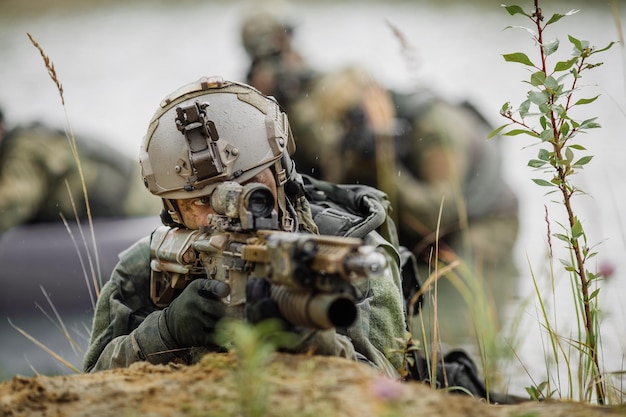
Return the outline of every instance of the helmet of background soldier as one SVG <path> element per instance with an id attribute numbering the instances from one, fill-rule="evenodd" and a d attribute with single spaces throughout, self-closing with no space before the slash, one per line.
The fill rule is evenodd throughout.
<path id="1" fill-rule="evenodd" d="M 162 198 L 167 211 L 174 223 L 181 223 L 177 207 L 173 200 L 209 196 L 219 183 L 225 181 L 245 182 L 267 168 L 272 166 L 279 190 L 279 195 L 285 195 L 283 187 L 298 176 L 289 156 L 295 151 L 295 144 L 286 114 L 281 111 L 276 101 L 248 85 L 224 80 L 220 77 L 204 77 L 177 90 L 163 100 L 150 122 L 148 130 L 141 144 L 140 159 L 141 171 L 145 185 L 151 193 Z M 285 224 L 291 216 L 285 206 L 285 202 L 277 201 Z"/>
<path id="2" fill-rule="evenodd" d="M 262 8 L 251 6 L 247 11 L 242 19 L 240 26 L 240 33 L 242 45 L 251 59 L 254 60 L 263 58 L 280 53 L 284 49 L 289 47 L 293 33 L 293 26 L 288 23 L 287 19 L 278 12 L 276 8 L 263 7 Z"/>
<path id="3" fill-rule="evenodd" d="M 242 43 L 250 59 L 250 64 L 246 74 L 246 82 L 267 95 L 274 96 L 281 105 L 288 109 L 290 104 L 306 91 L 308 84 L 315 75 L 313 71 L 298 50 L 294 47 L 292 17 L 285 5 L 265 4 L 261 5 L 255 4 L 249 7 L 242 18 L 240 31 Z"/>

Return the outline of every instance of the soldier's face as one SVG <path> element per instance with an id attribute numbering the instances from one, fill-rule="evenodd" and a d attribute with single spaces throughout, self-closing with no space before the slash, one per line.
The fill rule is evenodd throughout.
<path id="1" fill-rule="evenodd" d="M 182 199 L 176 200 L 184 225 L 190 229 L 198 229 L 202 226 L 207 226 L 209 222 L 207 218 L 209 214 L 216 214 L 210 204 L 210 196 L 190 199 Z M 273 174 L 269 167 L 245 183 L 255 182 L 260 183 L 268 186 L 276 200 L 277 196 L 277 189 Z"/>

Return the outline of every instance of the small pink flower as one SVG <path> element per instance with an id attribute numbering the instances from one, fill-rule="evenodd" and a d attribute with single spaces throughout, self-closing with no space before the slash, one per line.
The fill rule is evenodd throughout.
<path id="1" fill-rule="evenodd" d="M 599 264 L 598 269 L 598 275 L 604 278 L 611 278 L 615 273 L 615 267 L 613 263 L 605 261 L 604 261 Z"/>
<path id="2" fill-rule="evenodd" d="M 389 402 L 394 401 L 401 399 L 404 393 L 403 391 L 403 387 L 401 383 L 392 379 L 388 378 L 381 377 L 376 379 L 372 382 L 371 389 L 372 395 L 376 398 L 381 400 L 385 402 Z"/>

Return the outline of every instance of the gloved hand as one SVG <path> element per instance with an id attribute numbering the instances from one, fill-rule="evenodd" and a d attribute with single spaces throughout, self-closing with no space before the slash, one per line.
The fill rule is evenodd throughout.
<path id="1" fill-rule="evenodd" d="M 252 324 L 256 324 L 266 319 L 280 319 L 284 320 L 279 310 L 278 305 L 271 297 L 271 283 L 265 279 L 259 278 L 249 278 L 246 284 L 246 299 L 245 312 L 247 320 Z"/>
<path id="2" fill-rule="evenodd" d="M 167 327 L 178 346 L 184 348 L 188 347 L 209 346 L 214 344 L 214 333 L 217 322 L 225 315 L 227 306 L 219 299 L 227 296 L 231 292 L 228 284 L 217 280 L 197 279 L 190 283 L 178 297 L 174 299 L 170 305 L 163 310 Z"/>

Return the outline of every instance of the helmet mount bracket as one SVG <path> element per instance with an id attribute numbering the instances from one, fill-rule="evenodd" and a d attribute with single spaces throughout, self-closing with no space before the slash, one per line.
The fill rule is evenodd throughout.
<path id="1" fill-rule="evenodd" d="M 225 166 L 221 158 L 217 142 L 219 138 L 217 130 L 213 121 L 207 120 L 205 109 L 209 106 L 209 102 L 201 102 L 196 101 L 190 104 L 178 106 L 176 110 L 177 115 L 175 120 L 177 129 L 184 135 L 188 145 L 188 152 L 192 175 L 186 177 L 187 183 L 186 190 L 192 191 L 194 188 L 193 184 L 200 181 L 220 175 L 224 172 Z M 177 172 L 182 174 L 182 167 L 176 166 L 175 168 Z"/>

